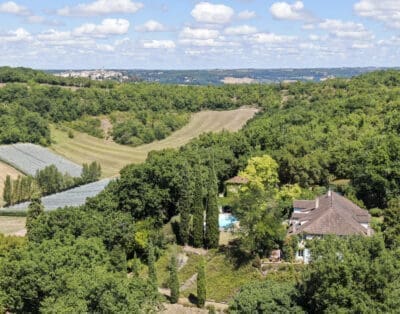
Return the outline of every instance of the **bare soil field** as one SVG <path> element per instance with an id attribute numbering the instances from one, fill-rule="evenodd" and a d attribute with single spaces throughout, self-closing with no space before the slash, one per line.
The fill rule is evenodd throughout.
<path id="1" fill-rule="evenodd" d="M 0 208 L 3 203 L 3 194 L 4 184 L 7 175 L 10 175 L 12 179 L 15 179 L 19 176 L 17 175 L 22 175 L 19 171 L 12 167 L 2 162 L 0 162 Z"/>
<path id="2" fill-rule="evenodd" d="M 0 216 L 0 233 L 2 233 L 6 235 L 25 236 L 26 232 L 25 225 L 26 218 L 24 217 L 16 217 Z"/>
<path id="3" fill-rule="evenodd" d="M 247 121 L 253 117 L 258 110 L 254 108 L 241 108 L 241 109 L 226 111 L 205 111 L 193 114 L 189 123 L 163 140 L 144 145 L 133 147 L 122 145 L 103 139 L 99 139 L 83 133 L 74 132 L 74 139 L 69 138 L 66 132 L 52 128 L 52 138 L 55 143 L 50 147 L 53 151 L 79 164 L 96 161 L 100 163 L 102 167 L 103 177 L 112 177 L 118 175 L 119 171 L 126 165 L 132 163 L 139 163 L 144 161 L 150 151 L 168 148 L 175 148 L 184 145 L 194 138 L 205 132 L 218 132 L 224 130 L 233 131 L 237 131 L 243 127 Z"/>

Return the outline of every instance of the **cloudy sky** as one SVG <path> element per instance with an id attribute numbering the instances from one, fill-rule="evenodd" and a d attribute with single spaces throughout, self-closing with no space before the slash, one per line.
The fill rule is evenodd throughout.
<path id="1" fill-rule="evenodd" d="M 231 68 L 329 67 L 352 66 L 400 66 L 400 0 L 339 0 L 331 1 L 313 0 L 291 1 L 243 0 L 222 1 L 162 0 L 96 0 L 58 1 L 26 0 L 0 1 L 0 65 L 23 66 L 48 69 L 109 68 L 173 69 Z"/>

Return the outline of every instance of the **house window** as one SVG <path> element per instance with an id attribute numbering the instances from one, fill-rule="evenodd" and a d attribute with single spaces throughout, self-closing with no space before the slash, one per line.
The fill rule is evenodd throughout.
<path id="1" fill-rule="evenodd" d="M 304 257 L 304 250 L 298 250 L 298 256 L 300 257 Z"/>

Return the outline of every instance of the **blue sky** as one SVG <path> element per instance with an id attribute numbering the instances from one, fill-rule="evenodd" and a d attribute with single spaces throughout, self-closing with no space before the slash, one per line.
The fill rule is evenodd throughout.
<path id="1" fill-rule="evenodd" d="M 399 66 L 400 49 L 400 0 L 341 0 L 331 1 L 313 0 L 291 1 L 241 0 L 224 1 L 160 0 L 151 1 L 131 0 L 96 0 L 56 1 L 26 0 L 0 1 L 0 65 L 23 66 L 46 69 L 108 68 L 172 69 L 317 67 L 366 66 Z"/>

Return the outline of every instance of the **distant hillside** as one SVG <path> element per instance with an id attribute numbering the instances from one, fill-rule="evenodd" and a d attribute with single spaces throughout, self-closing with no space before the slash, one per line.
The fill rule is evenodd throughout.
<path id="1" fill-rule="evenodd" d="M 116 71 L 131 81 L 136 81 L 155 82 L 173 84 L 198 85 L 220 85 L 226 82 L 230 83 L 236 79 L 235 83 L 239 82 L 248 83 L 277 83 L 285 81 L 312 81 L 316 82 L 325 80 L 331 78 L 347 78 L 373 71 L 382 69 L 383 68 L 367 67 L 365 68 L 325 68 L 303 69 L 225 69 L 203 70 L 132 70 L 114 69 L 109 71 Z M 73 70 L 74 76 L 78 71 L 82 72 L 82 76 L 87 75 L 88 70 Z M 65 70 L 54 70 L 46 72 L 57 74 L 65 72 Z"/>

